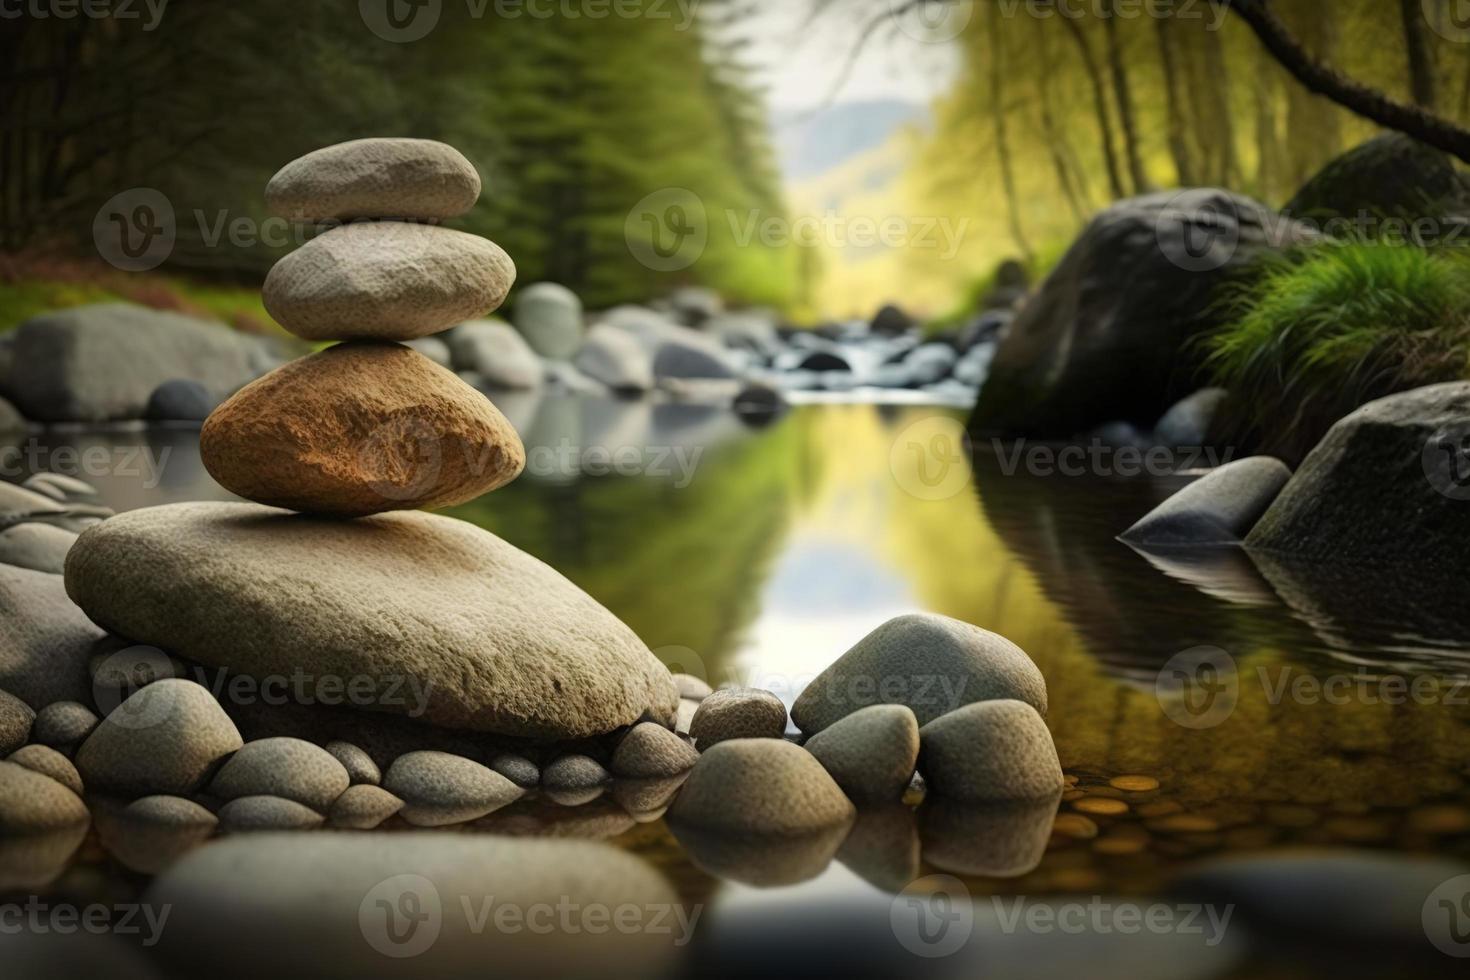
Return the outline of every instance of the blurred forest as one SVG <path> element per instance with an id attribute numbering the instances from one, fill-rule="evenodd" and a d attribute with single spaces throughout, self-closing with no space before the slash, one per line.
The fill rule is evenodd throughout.
<path id="1" fill-rule="evenodd" d="M 793 217 L 773 154 L 765 102 L 731 28 L 767 0 L 700 0 L 693 28 L 684 31 L 664 0 L 634 0 L 648 17 L 476 17 L 477 5 L 445 2 L 438 28 L 414 43 L 389 43 L 365 28 L 355 0 L 254 0 L 247 4 L 173 0 L 154 31 L 134 21 L 21 17 L 0 30 L 0 252 L 15 255 L 66 254 L 91 258 L 92 217 L 110 196 L 133 187 L 157 187 L 176 209 L 178 241 L 166 271 L 252 285 L 292 242 L 243 246 L 209 239 L 223 217 L 261 219 L 264 184 L 280 165 L 318 146 L 366 135 L 400 134 L 445 140 L 466 152 L 485 176 L 484 198 L 461 226 L 499 241 L 516 259 L 523 283 L 549 278 L 572 286 L 593 307 L 644 300 L 684 281 L 707 284 L 735 299 L 814 315 L 868 312 L 879 295 L 934 314 L 966 306 L 1002 258 L 1023 257 L 1042 274 L 1093 212 L 1120 197 L 1183 185 L 1222 185 L 1279 206 L 1324 162 L 1380 129 L 1364 117 L 1307 90 L 1235 15 L 1209 0 L 1163 5 L 1173 16 L 1142 16 L 1134 0 L 926 0 L 778 0 L 811 5 L 811 32 L 870 27 L 869 46 L 902 33 L 960 47 L 964 66 L 952 90 L 932 108 L 932 125 L 895 132 L 884 159 L 903 161 L 892 180 L 866 189 L 856 204 L 871 218 L 941 216 L 966 229 L 956 249 L 894 248 L 817 298 L 816 281 L 834 272 L 830 247 L 739 240 L 746 216 Z M 1452 0 L 1273 0 L 1269 5 L 1307 54 L 1382 94 L 1449 120 L 1470 120 L 1470 31 L 1451 18 Z M 629 210 L 649 194 L 669 187 L 693 190 L 709 213 L 710 245 L 691 269 L 659 274 L 636 262 L 627 243 Z M 947 8 L 964 30 L 934 30 L 932 8 Z M 1059 3 L 1067 15 L 1034 16 Z"/>

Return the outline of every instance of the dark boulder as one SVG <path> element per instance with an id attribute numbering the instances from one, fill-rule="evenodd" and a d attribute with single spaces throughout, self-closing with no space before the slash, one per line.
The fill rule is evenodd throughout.
<path id="1" fill-rule="evenodd" d="M 1397 132 L 1376 137 L 1331 161 L 1304 185 L 1283 210 L 1294 217 L 1316 219 L 1344 216 L 1413 218 L 1451 213 L 1470 215 L 1470 178 L 1443 152 Z"/>
<path id="2" fill-rule="evenodd" d="M 147 420 L 160 421 L 203 422 L 219 403 L 205 386 L 191 379 L 174 379 L 159 385 L 150 396 L 145 413 Z"/>
<path id="3" fill-rule="evenodd" d="M 916 326 L 916 321 L 896 305 L 889 304 L 884 306 L 876 313 L 871 322 L 870 328 L 873 333 L 883 335 L 895 335 L 904 333 Z"/>
<path id="4" fill-rule="evenodd" d="M 1218 302 L 1220 286 L 1248 278 L 1260 256 L 1316 238 L 1307 227 L 1283 218 L 1256 201 L 1217 188 L 1149 195 L 1119 202 L 1096 217 L 1011 325 L 1000 345 L 971 421 L 972 432 L 1044 438 L 1068 438 L 1108 420 L 1123 420 L 1141 428 L 1150 427 L 1175 401 L 1197 389 L 1202 353 L 1193 340 L 1229 315 Z"/>

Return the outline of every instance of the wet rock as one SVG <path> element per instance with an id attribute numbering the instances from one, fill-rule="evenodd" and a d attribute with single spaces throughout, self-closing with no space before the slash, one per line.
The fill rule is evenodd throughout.
<path id="1" fill-rule="evenodd" d="M 405 802 L 377 785 L 359 784 L 351 787 L 340 795 L 332 804 L 329 811 L 329 820 L 334 827 L 364 831 L 376 829 L 385 821 L 399 813 L 405 806 Z"/>
<path id="2" fill-rule="evenodd" d="M 677 735 L 661 726 L 648 721 L 634 727 L 621 740 L 612 758 L 611 769 L 619 777 L 642 778 L 658 778 L 674 776 L 688 770 L 697 762 L 699 755 L 691 746 Z"/>
<path id="3" fill-rule="evenodd" d="M 79 797 L 84 797 L 84 788 L 80 775 L 73 764 L 64 756 L 52 748 L 37 744 L 24 746 L 10 754 L 7 761 L 21 766 L 48 777 L 65 786 Z"/>
<path id="4" fill-rule="evenodd" d="M 515 267 L 509 256 L 494 243 L 471 234 L 431 225 L 387 221 L 346 225 L 321 234 L 275 263 L 262 287 L 262 301 L 272 317 L 288 331 L 307 340 L 408 340 L 439 333 L 456 324 L 483 316 L 502 305 L 515 279 Z"/>
<path id="5" fill-rule="evenodd" d="M 378 785 L 381 781 L 381 771 L 369 754 L 355 744 L 339 740 L 329 742 L 325 747 L 326 751 L 341 764 L 348 774 L 351 785 Z"/>
<path id="6" fill-rule="evenodd" d="M 732 379 L 737 375 L 728 356 L 719 346 L 697 334 L 671 327 L 665 335 L 654 356 L 653 373 L 658 379 Z"/>
<path id="7" fill-rule="evenodd" d="M 724 740 L 735 739 L 768 738 L 779 739 L 785 734 L 787 715 L 785 705 L 773 693 L 752 689 L 723 689 L 714 692 L 699 703 L 690 725 L 690 733 L 701 753 Z"/>
<path id="8" fill-rule="evenodd" d="M 926 800 L 917 813 L 924 861 L 936 868 L 957 874 L 1001 878 L 1014 878 L 1029 873 L 1040 864 L 1050 838 L 1060 796 L 1059 792 L 1041 800 L 998 803 L 975 803 L 935 797 Z"/>
<path id="9" fill-rule="evenodd" d="M 932 793 L 955 800 L 977 802 L 1041 799 L 1060 793 L 1063 786 L 1061 769 L 1052 737 L 1040 715 L 1027 703 L 1008 700 L 995 700 L 970 704 L 924 725 L 920 731 L 921 747 L 918 767 Z"/>
<path id="10" fill-rule="evenodd" d="M 293 362 L 248 385 L 214 412 L 202 428 L 200 450 L 205 467 L 222 486 L 252 501 L 298 511 L 343 516 L 360 516 L 389 510 L 443 507 L 465 502 L 512 481 L 525 466 L 525 452 L 518 435 L 492 403 L 452 374 L 399 344 L 357 343 L 340 345 Z"/>
<path id="11" fill-rule="evenodd" d="M 1457 573 L 1465 567 L 1465 556 L 1456 545 L 1470 530 L 1470 488 L 1465 439 L 1470 433 L 1470 382 L 1455 382 L 1424 387 L 1371 402 L 1339 421 L 1311 454 L 1247 537 L 1246 544 L 1251 551 L 1316 562 L 1413 569 L 1420 578 L 1430 569 Z"/>
<path id="12" fill-rule="evenodd" d="M 533 840 L 450 834 L 378 834 L 264 835 L 226 840 L 190 855 L 154 882 L 145 902 L 174 909 L 158 950 L 169 967 L 187 976 L 204 972 L 224 980 L 308 975 L 326 980 L 356 980 L 374 976 L 435 977 L 480 976 L 493 963 L 496 974 L 598 980 L 660 976 L 673 973 L 681 931 L 593 929 L 576 916 L 566 925 L 553 916 L 550 935 L 541 930 L 486 928 L 461 910 L 571 906 L 578 908 L 672 908 L 687 920 L 690 913 L 670 886 L 640 858 L 605 844 L 565 840 Z M 430 916 L 410 935 L 400 912 Z"/>
<path id="13" fill-rule="evenodd" d="M 904 366 L 910 371 L 914 384 L 921 385 L 932 384 L 950 376 L 958 361 L 958 354 L 952 345 L 945 343 L 926 343 L 908 353 L 903 362 Z"/>
<path id="14" fill-rule="evenodd" d="M 1158 445 L 1173 448 L 1197 448 L 1209 445 L 1210 432 L 1215 418 L 1228 397 L 1228 393 L 1224 388 L 1211 387 L 1200 390 L 1171 406 L 1160 419 L 1154 429 L 1154 442 Z"/>
<path id="15" fill-rule="evenodd" d="M 714 691 L 706 681 L 696 676 L 685 673 L 672 674 L 673 682 L 681 698 L 696 701 L 702 701 Z"/>
<path id="16" fill-rule="evenodd" d="M 525 791 L 500 774 L 468 759 L 439 752 L 421 751 L 407 754 L 395 760 L 384 775 L 382 788 L 406 802 L 401 812 L 405 820 L 419 826 L 445 826 L 475 820 L 520 798 Z"/>
<path id="17" fill-rule="evenodd" d="M 817 733 L 862 707 L 879 703 L 901 704 L 911 708 L 921 726 L 962 705 L 985 700 L 1010 698 L 1025 701 L 1044 714 L 1047 706 L 1046 684 L 1038 668 L 1019 647 L 997 634 L 948 617 L 928 613 L 897 616 L 876 629 L 815 678 L 793 704 L 792 719 L 805 733 Z"/>
<path id="18" fill-rule="evenodd" d="M 574 359 L 574 365 L 586 375 L 599 381 L 616 391 L 641 392 L 651 389 L 654 383 L 652 363 L 643 346 L 627 332 L 607 324 L 598 324 L 592 327 Z"/>
<path id="19" fill-rule="evenodd" d="M 798 834 L 781 834 L 733 832 L 723 829 L 716 830 L 671 821 L 670 829 L 697 868 L 718 878 L 762 888 L 784 887 L 817 878 L 830 866 L 848 833 L 849 820 Z"/>
<path id="20" fill-rule="evenodd" d="M 669 820 L 708 830 L 736 834 L 801 835 L 839 824 L 847 824 L 855 809 L 821 765 L 804 749 L 778 738 L 755 738 L 724 741 L 704 751 L 669 811 Z"/>
<path id="21" fill-rule="evenodd" d="M 178 504 L 128 512 L 85 532 L 68 559 L 67 587 L 92 618 L 119 634 L 154 643 L 190 659 L 256 677 L 290 676 L 305 662 L 318 674 L 373 680 L 372 706 L 437 727 L 561 739 L 605 734 L 645 716 L 672 719 L 678 700 L 667 670 L 632 631 L 553 569 L 468 522 L 416 512 L 397 512 L 349 522 L 291 515 L 251 504 Z M 452 609 L 453 614 L 427 617 L 433 609 Z M 135 559 L 140 551 L 151 555 L 146 566 Z"/>
<path id="22" fill-rule="evenodd" d="M 87 808 L 78 795 L 53 778 L 14 762 L 0 762 L 0 835 L 21 835 L 42 833 L 79 824 L 85 824 L 89 819 Z"/>
<path id="23" fill-rule="evenodd" d="M 900 803 L 890 803 L 879 806 L 859 807 L 854 824 L 836 855 L 837 859 L 855 873 L 879 889 L 893 893 L 901 891 L 920 876 L 921 870 L 921 844 L 913 809 Z"/>
<path id="24" fill-rule="evenodd" d="M 611 778 L 606 769 L 594 759 L 582 754 L 569 754 L 562 756 L 546 766 L 541 775 L 541 789 L 549 798 L 563 805 L 578 806 L 587 803 L 601 795 Z"/>
<path id="25" fill-rule="evenodd" d="M 27 425 L 27 421 L 17 408 L 7 399 L 0 397 L 0 433 L 13 433 L 25 431 Z M 2 359 L 0 359 L 0 382 L 4 379 L 9 370 Z M 0 357 L 3 358 L 4 352 L 0 350 Z"/>
<path id="26" fill-rule="evenodd" d="M 65 500 L 94 498 L 99 494 L 94 486 L 78 478 L 64 473 L 40 472 L 29 477 L 22 485 L 38 492 L 59 495 L 58 499 Z"/>
<path id="27" fill-rule="evenodd" d="M 687 771 L 670 777 L 641 779 L 619 778 L 611 784 L 611 798 L 638 823 L 647 823 L 661 818 L 687 779 Z"/>
<path id="28" fill-rule="evenodd" d="M 226 801 L 249 796 L 273 796 L 293 800 L 322 813 L 351 785 L 348 771 L 335 757 L 319 746 L 294 738 L 270 738 L 247 743 L 224 764 L 211 782 L 209 790 L 212 795 Z"/>
<path id="29" fill-rule="evenodd" d="M 65 556 L 78 535 L 65 529 L 47 524 L 30 522 L 10 527 L 0 532 L 0 563 L 52 574 L 59 574 L 64 567 Z"/>
<path id="30" fill-rule="evenodd" d="M 541 776 L 539 768 L 532 762 L 522 756 L 509 753 L 501 753 L 492 758 L 489 764 L 490 768 L 523 789 L 535 788 L 540 782 Z"/>
<path id="31" fill-rule="evenodd" d="M 740 390 L 732 404 L 732 408 L 748 425 L 757 426 L 768 423 L 782 415 L 789 409 L 789 403 L 778 389 L 765 384 L 750 384 Z"/>
<path id="32" fill-rule="evenodd" d="M 219 811 L 219 830 L 224 833 L 245 833 L 294 830 L 312 830 L 321 826 L 325 820 L 321 814 L 295 801 L 271 796 L 247 796 L 228 801 Z"/>
<path id="33" fill-rule="evenodd" d="M 530 285 L 522 289 L 517 296 L 513 316 L 514 326 L 540 356 L 557 360 L 571 359 L 581 345 L 583 336 L 582 305 L 576 294 L 565 287 L 555 283 L 543 282 Z"/>
<path id="34" fill-rule="evenodd" d="M 1170 497 L 1122 534 L 1120 540 L 1140 548 L 1192 547 L 1238 543 L 1268 509 L 1291 478 L 1291 471 L 1283 462 L 1271 457 L 1259 456 L 1233 461 L 1212 471 Z"/>
<path id="35" fill-rule="evenodd" d="M 243 745 L 239 732 L 209 692 L 200 685 L 180 679 L 162 679 L 139 690 L 103 719 L 77 752 L 76 765 L 89 789 L 136 797 L 155 794 L 190 795 L 204 786 L 217 765 Z"/>
<path id="36" fill-rule="evenodd" d="M 856 711 L 816 734 L 805 743 L 805 748 L 818 760 L 848 797 L 856 802 L 889 803 L 900 799 L 911 781 L 919 752 L 919 727 L 912 711 L 903 705 L 874 705 Z"/>
<path id="37" fill-rule="evenodd" d="M 0 632 L 0 687 L 37 709 L 57 701 L 91 702 L 92 686 L 88 663 L 94 643 L 105 635 L 68 597 L 61 577 L 37 571 L 0 565 L 0 621 L 6 625 Z"/>
<path id="38" fill-rule="evenodd" d="M 90 823 L 82 818 L 61 827 L 33 832 L 18 831 L 13 834 L 0 825 L 0 892 L 36 892 L 49 886 L 65 872 L 90 830 Z M 43 778 L 20 767 L 14 767 L 38 780 Z M 0 799 L 4 793 L 4 777 L 0 775 Z M 4 803 L 0 801 L 0 821 L 4 820 Z"/>
<path id="39" fill-rule="evenodd" d="M 671 311 L 680 322 L 689 327 L 700 327 L 724 312 L 725 306 L 723 299 L 715 291 L 706 288 L 689 286 L 680 288 L 671 293 L 668 300 Z"/>
<path id="40" fill-rule="evenodd" d="M 27 743 L 30 739 L 36 714 L 27 703 L 0 689 L 0 754 L 8 755 Z"/>
<path id="41" fill-rule="evenodd" d="M 203 422 L 219 403 L 219 398 L 198 382 L 191 379 L 171 379 L 158 386 L 150 395 L 143 417 L 151 421 L 170 422 Z"/>
<path id="42" fill-rule="evenodd" d="M 520 333 L 503 320 L 485 319 L 463 323 L 446 335 L 456 371 L 474 371 L 486 386 L 500 390 L 530 390 L 540 388 L 546 378 L 546 366 Z"/>
<path id="43" fill-rule="evenodd" d="M 455 217 L 471 210 L 480 195 L 481 181 L 474 167 L 457 149 L 433 140 L 398 138 L 370 138 L 345 142 L 318 149 L 288 163 L 270 179 L 264 196 L 271 214 L 291 220 L 314 222 L 347 221 L 366 218 L 435 220 Z"/>
<path id="44" fill-rule="evenodd" d="M 216 398 L 223 398 L 255 377 L 260 342 L 219 324 L 122 303 L 79 307 L 36 317 L 22 324 L 15 333 L 15 361 L 8 378 L 0 378 L 0 385 L 28 418 L 46 422 L 73 421 L 95 422 L 143 418 L 151 395 L 163 383 L 176 378 L 190 378 L 202 384 Z"/>
<path id="45" fill-rule="evenodd" d="M 158 874 L 215 835 L 219 822 L 213 813 L 197 803 L 177 796 L 158 795 L 141 798 L 116 811 L 98 810 L 97 827 L 103 846 L 125 866 L 144 874 Z"/>
<path id="46" fill-rule="evenodd" d="M 58 514 L 64 511 L 61 501 L 54 495 L 41 493 L 31 489 L 0 481 L 0 515 L 23 515 Z"/>
<path id="47" fill-rule="evenodd" d="M 1470 211 L 1470 182 L 1447 154 L 1405 134 L 1392 132 L 1372 138 L 1333 159 L 1312 177 L 1282 210 L 1291 215 L 1319 219 L 1340 215 L 1355 219 L 1368 214 L 1380 218 L 1420 219 L 1429 214 L 1432 220 L 1443 223 L 1445 210 L 1460 216 Z"/>
<path id="48" fill-rule="evenodd" d="M 37 711 L 31 735 L 32 739 L 37 743 L 58 749 L 70 749 L 81 744 L 100 722 L 97 715 L 85 705 L 77 702 L 54 702 Z"/>
<path id="49" fill-rule="evenodd" d="M 891 336 L 902 334 L 913 328 L 917 324 L 914 319 L 897 306 L 889 304 L 880 308 L 874 316 L 870 324 L 871 331 L 876 334 Z"/>

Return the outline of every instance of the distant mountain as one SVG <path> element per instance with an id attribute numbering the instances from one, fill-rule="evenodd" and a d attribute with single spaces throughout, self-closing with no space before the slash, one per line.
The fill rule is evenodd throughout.
<path id="1" fill-rule="evenodd" d="M 913 125 L 927 128 L 930 121 L 929 109 L 922 104 L 893 100 L 877 100 L 839 104 L 802 113 L 778 113 L 774 120 L 776 147 L 784 175 L 788 181 L 806 180 L 827 173 L 852 159 L 884 144 L 902 127 Z"/>

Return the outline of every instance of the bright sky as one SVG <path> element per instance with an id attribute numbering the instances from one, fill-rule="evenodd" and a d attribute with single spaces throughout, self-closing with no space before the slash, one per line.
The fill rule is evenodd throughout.
<path id="1" fill-rule="evenodd" d="M 755 82 L 769 89 L 768 102 L 774 112 L 815 109 L 827 102 L 867 21 L 898 4 L 896 0 L 838 0 L 809 28 L 804 26 L 813 0 L 750 0 L 755 11 L 739 31 L 753 42 L 746 54 L 755 67 Z M 957 71 L 958 55 L 950 39 L 970 16 L 967 3 L 938 6 L 937 24 L 928 26 L 914 14 L 874 32 L 833 103 L 888 99 L 926 102 L 947 90 Z"/>

